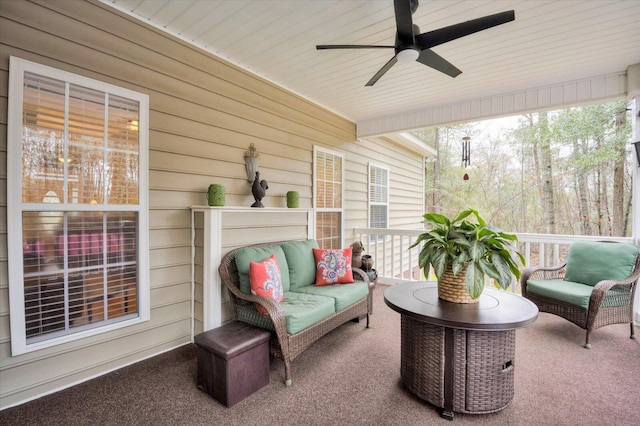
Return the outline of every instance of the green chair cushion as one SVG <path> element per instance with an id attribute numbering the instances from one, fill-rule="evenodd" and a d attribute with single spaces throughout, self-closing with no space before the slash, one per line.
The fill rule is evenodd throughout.
<path id="1" fill-rule="evenodd" d="M 315 282 L 316 272 L 316 265 L 312 248 L 319 248 L 317 241 L 311 239 L 309 240 L 283 243 L 281 246 L 287 259 L 289 270 L 290 289 L 293 290 L 301 287 L 310 285 Z"/>
<path id="2" fill-rule="evenodd" d="M 285 292 L 285 297 L 281 305 L 285 315 L 286 325 L 288 333 L 295 334 L 316 323 L 332 315 L 335 311 L 335 303 L 333 298 L 294 292 Z"/>
<path id="3" fill-rule="evenodd" d="M 593 286 L 564 280 L 528 280 L 526 289 L 528 293 L 533 293 L 545 297 L 588 309 L 590 297 L 593 290 Z"/>
<path id="4" fill-rule="evenodd" d="M 235 259 L 239 277 L 241 291 L 247 294 L 251 294 L 251 288 L 249 274 L 250 262 L 260 262 L 268 258 L 272 255 L 275 255 L 280 269 L 282 284 L 284 292 L 289 291 L 290 287 L 289 269 L 286 257 L 282 248 L 277 244 L 272 246 L 258 247 L 246 247 L 237 251 Z"/>
<path id="5" fill-rule="evenodd" d="M 632 274 L 638 252 L 638 247 L 632 244 L 622 243 L 613 243 L 578 241 L 571 245 L 566 267 L 565 280 L 594 286 L 602 280 L 623 280 Z"/>
<path id="6" fill-rule="evenodd" d="M 337 284 L 325 286 L 320 286 L 310 285 L 292 290 L 293 292 L 330 297 L 335 298 L 335 308 L 336 312 L 340 311 L 350 306 L 368 295 L 368 283 L 361 281 L 356 281 L 355 283 L 347 284 Z"/>

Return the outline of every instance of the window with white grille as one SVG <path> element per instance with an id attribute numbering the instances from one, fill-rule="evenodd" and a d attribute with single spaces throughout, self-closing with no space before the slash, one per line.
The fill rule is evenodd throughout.
<path id="1" fill-rule="evenodd" d="M 388 228 L 388 209 L 389 187 L 389 169 L 369 164 L 369 228 Z M 383 238 L 382 234 L 373 238 Z"/>
<path id="2" fill-rule="evenodd" d="M 314 151 L 314 205 L 316 209 L 316 238 L 321 248 L 332 249 L 342 248 L 343 189 L 344 163 L 344 155 L 315 146 Z"/>
<path id="3" fill-rule="evenodd" d="M 12 57 L 10 61 L 7 192 L 8 197 L 10 304 L 12 352 L 18 354 L 129 325 L 149 318 L 148 286 L 147 197 L 148 96 L 83 77 Z"/>

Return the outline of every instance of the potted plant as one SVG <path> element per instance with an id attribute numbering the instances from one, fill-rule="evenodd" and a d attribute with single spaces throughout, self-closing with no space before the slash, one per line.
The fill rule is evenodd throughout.
<path id="1" fill-rule="evenodd" d="M 485 276 L 492 278 L 504 289 L 508 288 L 514 275 L 519 280 L 520 272 L 515 256 L 519 257 L 521 264 L 525 265 L 525 259 L 518 251 L 514 243 L 517 242 L 517 236 L 502 231 L 486 223 L 475 210 L 469 209 L 461 212 L 453 221 L 443 215 L 435 213 L 428 213 L 423 216 L 427 224 L 432 225 L 433 229 L 420 234 L 411 248 L 423 244 L 419 257 L 419 265 L 427 276 L 431 265 L 438 280 L 438 293 L 440 298 L 457 303 L 472 303 L 477 301 L 483 290 Z M 476 218 L 475 223 L 469 220 L 470 215 Z"/>

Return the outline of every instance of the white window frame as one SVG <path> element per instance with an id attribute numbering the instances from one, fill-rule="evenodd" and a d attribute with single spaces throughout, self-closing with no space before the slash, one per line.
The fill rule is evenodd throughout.
<path id="1" fill-rule="evenodd" d="M 10 57 L 8 101 L 7 150 L 7 204 L 9 287 L 9 300 L 12 356 L 55 346 L 111 331 L 135 325 L 150 319 L 150 309 L 148 235 L 148 139 L 149 101 L 147 95 L 99 81 L 15 57 Z M 137 294 L 138 302 L 137 317 L 49 339 L 27 343 L 25 324 L 25 309 L 22 234 L 22 212 L 26 209 L 26 203 L 22 203 L 22 163 L 21 159 L 22 141 L 23 86 L 25 72 L 32 73 L 93 89 L 139 102 L 139 121 L 138 125 L 139 147 L 139 204 L 111 206 L 114 211 L 133 211 L 138 213 L 137 270 L 138 283 Z M 94 211 L 94 207 L 79 204 L 74 206 L 75 211 Z M 101 211 L 109 211 L 109 206 L 101 205 Z"/>
<path id="2" fill-rule="evenodd" d="M 368 227 L 372 229 L 371 223 L 372 205 L 380 206 L 384 206 L 386 209 L 386 221 L 387 219 L 386 228 L 390 227 L 389 226 L 389 202 L 390 190 L 389 186 L 390 178 L 390 169 L 386 167 L 373 163 L 369 163 L 368 168 Z M 383 202 L 372 201 L 371 197 L 371 186 L 373 185 L 371 181 L 372 171 L 373 167 L 374 168 L 386 171 L 386 180 L 385 184 L 386 190 L 386 200 Z M 383 237 L 384 239 L 384 236 L 379 236 L 378 241 Z M 379 229 L 385 229 L 384 227 Z"/>
<path id="3" fill-rule="evenodd" d="M 345 154 L 343 153 L 318 146 L 314 146 L 313 151 L 313 206 L 315 211 L 314 218 L 316 222 L 316 227 L 314 227 L 314 234 L 317 227 L 317 214 L 323 212 L 340 212 L 340 247 L 344 247 L 344 207 L 345 201 L 344 197 L 345 191 L 344 187 L 345 177 Z M 319 152 L 341 158 L 341 174 L 342 178 L 341 185 L 341 204 L 340 208 L 321 208 L 317 206 L 316 192 L 318 175 L 317 168 L 317 156 Z"/>

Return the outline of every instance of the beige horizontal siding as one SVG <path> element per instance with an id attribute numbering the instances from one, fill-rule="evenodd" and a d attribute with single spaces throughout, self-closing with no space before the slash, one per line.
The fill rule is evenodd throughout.
<path id="1" fill-rule="evenodd" d="M 392 208 L 391 223 L 406 223 L 421 212 L 421 158 L 403 148 L 378 142 L 358 141 L 355 137 L 355 124 L 250 73 L 120 13 L 97 1 L 41 1 L 4 1 L 0 3 L 0 153 L 0 203 L 0 384 L 0 409 L 109 371 L 191 341 L 191 206 L 205 204 L 207 187 L 214 182 L 225 185 L 227 206 L 248 206 L 254 202 L 244 168 L 244 153 L 253 142 L 261 154 L 260 172 L 270 185 L 263 203 L 268 207 L 284 207 L 286 191 L 299 191 L 301 208 L 311 208 L 313 192 L 313 146 L 318 145 L 345 153 L 346 174 L 345 197 L 345 235 L 348 239 L 354 226 L 367 226 L 367 167 L 369 160 L 390 167 L 392 191 L 401 191 L 399 217 Z M 14 357 L 10 353 L 6 227 L 6 142 L 8 63 L 12 55 L 148 94 L 150 99 L 149 210 L 151 320 L 138 325 Z M 235 218 L 224 228 L 225 250 L 253 242 L 306 237 L 305 223 L 297 219 L 285 224 L 277 215 L 266 214 L 262 223 Z M 202 286 L 195 285 L 195 330 L 202 329 Z M 229 321 L 232 316 L 227 293 L 223 293 L 222 321 Z M 202 265 L 196 265 L 194 275 L 202 282 Z"/>

